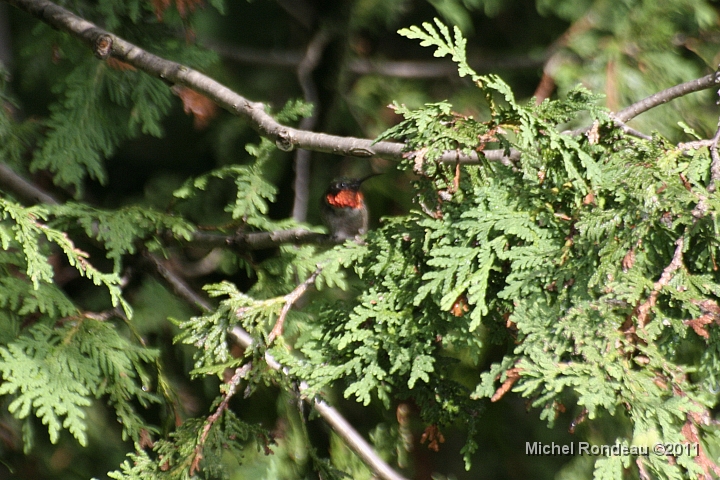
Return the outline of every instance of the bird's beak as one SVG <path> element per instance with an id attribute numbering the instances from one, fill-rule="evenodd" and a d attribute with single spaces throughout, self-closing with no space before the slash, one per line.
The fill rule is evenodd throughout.
<path id="1" fill-rule="evenodd" d="M 373 177 L 381 175 L 381 173 L 372 173 L 362 178 L 357 181 L 358 186 L 367 180 Z"/>

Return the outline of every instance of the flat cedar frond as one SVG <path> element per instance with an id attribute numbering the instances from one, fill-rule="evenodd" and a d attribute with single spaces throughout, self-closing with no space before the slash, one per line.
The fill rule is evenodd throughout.
<path id="1" fill-rule="evenodd" d="M 134 397 L 143 405 L 158 401 L 156 397 L 145 390 L 138 377 L 144 363 L 155 360 L 157 352 L 130 345 L 125 339 L 121 338 L 110 324 L 86 318 L 79 318 L 74 325 L 69 324 L 63 329 L 52 329 L 44 324 L 35 325 L 28 332 L 0 349 L 0 372 L 4 381 L 0 389 L 0 394 L 15 396 L 8 408 L 17 418 L 22 419 L 33 413 L 47 425 L 51 442 L 57 443 L 61 429 L 66 429 L 83 445 L 87 444 L 87 420 L 86 407 L 91 405 L 93 397 L 98 398 L 107 394 L 115 407 L 119 420 L 123 423 L 125 436 L 138 440 L 144 422 L 127 402 Z"/>
<path id="2" fill-rule="evenodd" d="M 69 202 L 60 206 L 51 207 L 50 211 L 56 217 L 53 224 L 67 228 L 76 225 L 81 226 L 89 238 L 94 238 L 105 246 L 107 252 L 106 256 L 113 260 L 115 273 L 120 271 L 122 256 L 135 253 L 137 249 L 137 240 L 144 240 L 148 241 L 161 235 L 167 231 L 181 239 L 189 240 L 194 230 L 194 226 L 181 217 L 162 213 L 149 208 L 134 206 L 110 211 L 95 208 L 82 204 Z"/>
<path id="3" fill-rule="evenodd" d="M 706 229 L 715 228 L 715 195 L 707 192 L 706 178 L 695 166 L 681 160 L 661 137 L 641 141 L 624 135 L 588 92 L 579 88 L 566 99 L 535 105 L 518 105 L 501 79 L 477 76 L 478 84 L 488 93 L 489 119 L 468 121 L 454 114 L 446 101 L 412 110 L 396 104 L 405 119 L 381 136 L 405 140 L 408 152 L 404 166 L 420 176 L 417 197 L 434 206 L 389 223 L 369 235 L 365 252 L 353 266 L 365 284 L 355 304 L 334 306 L 320 313 L 318 324 L 325 334 L 307 339 L 307 354 L 314 362 L 296 372 L 323 385 L 335 381 L 346 385 L 344 393 L 367 405 L 375 397 L 386 403 L 393 396 L 409 396 L 421 405 L 421 416 L 427 424 L 466 420 L 482 398 L 498 400 L 514 393 L 527 398 L 551 426 L 568 402 L 584 409 L 587 423 L 620 413 L 630 427 L 619 437 L 605 443 L 647 441 L 681 442 L 687 419 L 705 415 L 716 402 L 703 393 L 705 383 L 718 379 L 706 366 L 695 380 L 683 371 L 688 367 L 676 352 L 685 341 L 695 346 L 712 365 L 718 365 L 717 350 L 703 345 L 717 341 L 711 323 L 687 320 L 702 318 L 700 306 L 718 302 L 718 279 L 709 256 L 718 243 Z M 444 360 L 459 331 L 469 343 L 474 332 L 497 331 L 511 347 L 504 360 L 490 367 L 472 393 L 452 381 L 453 364 Z M 436 162 L 443 149 L 472 150 L 489 130 L 523 153 L 518 165 L 458 167 L 452 189 L 449 168 Z M 436 55 L 451 55 L 465 73 L 464 43 L 451 38 L 448 29 L 426 25 L 401 32 L 438 49 Z M 642 467 L 665 478 L 708 468 L 704 458 L 673 463 L 655 457 Z M 592 138 L 558 133 L 557 126 L 585 114 L 597 121 L 597 131 Z M 625 459 L 605 459 L 595 462 L 595 478 L 618 478 L 629 465 Z M 458 298 L 465 300 L 469 314 L 457 315 Z M 702 201 L 703 219 L 694 209 Z M 507 105 L 500 109 L 495 99 L 502 98 Z M 707 166 L 707 156 L 696 159 Z"/>
<path id="4" fill-rule="evenodd" d="M 46 427 L 52 444 L 66 431 L 84 446 L 92 440 L 91 420 L 105 408 L 120 425 L 117 436 L 134 441 L 135 449 L 110 477 L 118 480 L 225 478 L 259 474 L 256 466 L 231 472 L 229 467 L 257 455 L 267 478 L 307 477 L 311 468 L 324 479 L 349 477 L 344 470 L 382 477 L 374 467 L 353 468 L 354 454 L 333 446 L 330 461 L 312 446 L 306 404 L 328 419 L 336 394 L 382 410 L 371 436 L 378 450 L 405 466 L 415 435 L 435 451 L 446 451 L 458 442 L 443 443 L 459 425 L 470 435 L 460 451 L 469 470 L 488 406 L 520 399 L 530 413 L 554 428 L 570 416 L 576 438 L 621 447 L 695 443 L 699 452 L 644 456 L 612 455 L 587 458 L 595 479 L 632 477 L 668 479 L 717 475 L 720 432 L 715 416 L 720 367 L 719 193 L 718 133 L 708 141 L 685 124 L 680 124 L 694 141 L 676 145 L 658 133 L 644 134 L 624 125 L 656 96 L 614 114 L 599 104 L 600 96 L 578 86 L 557 100 L 519 102 L 510 86 L 495 74 L 480 75 L 469 65 L 467 39 L 438 20 L 399 31 L 456 64 L 459 76 L 472 78 L 473 108 L 440 100 L 415 108 L 395 101 L 391 107 L 401 118 L 374 141 L 342 137 L 278 124 L 313 118 L 312 87 L 304 101 L 289 101 L 280 113 L 240 96 L 202 73 L 220 67 L 218 55 L 167 33 L 188 29 L 199 0 L 69 2 L 101 19 L 92 29 L 59 6 L 12 0 L 62 32 L 39 27 L 26 54 L 52 65 L 54 99 L 43 122 L 17 121 L 0 74 L 0 162 L 52 179 L 61 196 L 74 195 L 79 200 L 62 204 L 33 184 L 7 189 L 31 207 L 0 197 L 0 394 L 11 416 L 24 422 L 25 448 L 30 449 L 33 416 Z M 411 212 L 385 219 L 364 237 L 338 245 L 275 236 L 306 228 L 294 219 L 277 220 L 290 184 L 274 184 L 294 148 L 337 154 L 397 159 L 415 204 Z M 225 123 L 219 115 L 205 136 L 213 146 L 202 164 L 171 159 L 174 178 L 161 181 L 170 202 L 148 194 L 141 202 L 108 195 L 99 208 L 84 202 L 88 180 L 108 183 L 108 158 L 121 163 L 134 152 L 125 142 L 147 135 L 161 138 L 167 115 L 180 104 L 203 127 L 219 106 L 246 118 Z M 607 40 L 607 51 L 619 58 L 604 66 L 610 103 L 618 100 L 614 86 L 625 56 L 644 68 L 652 64 L 636 44 L 622 48 Z M 582 22 L 556 45 L 580 57 L 597 29 Z M 704 3 L 671 8 L 674 17 L 716 27 L 716 13 Z M 669 22 L 657 33 L 656 44 L 682 43 L 690 51 L 712 56 Z M 311 40 L 296 72 L 303 78 L 309 64 L 332 56 L 316 50 L 326 31 Z M 65 32 L 105 47 L 98 58 L 70 41 Z M 716 87 L 717 76 L 710 75 L 674 88 Z M 271 239 L 256 250 L 236 240 L 257 234 Z M 133 320 L 131 301 L 141 305 L 142 295 L 152 296 L 151 306 Z M 664 60 L 655 67 L 688 60 L 674 52 L 653 51 Z M 179 254 L 205 266 L 180 275 Z M 385 463 L 352 443 L 368 466 Z M 484 2 L 463 2 L 430 2 L 440 10 Z M 400 11 L 402 2 L 357 2 L 360 9 L 382 3 Z M 149 175 L 157 180 L 167 166 L 160 159 Z M 169 287 L 149 287 L 151 274 L 163 278 Z M 624 25 L 620 13 L 602 29 Z M 176 379 L 164 376 L 163 365 L 171 362 Z M 240 417 L 247 412 L 262 420 L 253 425 Z M 164 321 L 177 310 L 176 331 Z M 321 12 L 308 23 L 329 24 Z M 618 12 L 629 12 L 629 2 L 618 2 Z M 189 314 L 182 301 L 200 310 Z M 209 1 L 222 12 L 223 0 Z M 293 2 L 279 2 L 291 13 Z"/>

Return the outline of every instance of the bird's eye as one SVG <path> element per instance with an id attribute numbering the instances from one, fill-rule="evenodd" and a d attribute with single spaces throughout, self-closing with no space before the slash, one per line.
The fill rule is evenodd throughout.
<path id="1" fill-rule="evenodd" d="M 344 190 L 348 188 L 348 184 L 346 182 L 342 182 L 341 184 L 340 182 L 340 189 Z"/>

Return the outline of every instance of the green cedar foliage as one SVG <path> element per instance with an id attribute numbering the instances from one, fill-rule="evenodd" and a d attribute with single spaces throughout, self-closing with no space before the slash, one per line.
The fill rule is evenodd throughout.
<path id="1" fill-rule="evenodd" d="M 563 100 L 521 105 L 499 77 L 476 75 L 464 60 L 464 39 L 440 24 L 402 31 L 458 61 L 460 75 L 469 75 L 484 92 L 491 116 L 484 122 L 454 113 L 449 103 L 435 103 L 415 111 L 396 105 L 405 119 L 380 138 L 403 138 L 413 153 L 402 165 L 420 175 L 416 185 L 418 209 L 406 216 L 386 220 L 383 227 L 368 234 L 365 244 L 347 243 L 321 255 L 288 248 L 256 271 L 259 282 L 246 294 L 227 283 L 209 287 L 210 295 L 227 297 L 216 312 L 184 322 L 179 340 L 199 346 L 195 374 L 217 373 L 239 363 L 228 356 L 225 331 L 238 320 L 258 339 L 265 336 L 284 303 L 284 296 L 267 296 L 267 292 L 286 293 L 311 270 L 295 277 L 291 264 L 298 266 L 301 255 L 328 269 L 338 264 L 352 268 L 362 281 L 356 300 L 319 305 L 293 317 L 297 325 L 305 325 L 295 345 L 305 357 L 300 362 L 281 345 L 270 350 L 315 392 L 331 385 L 343 385 L 344 395 L 367 405 L 377 398 L 387 409 L 396 401 L 412 399 L 426 424 L 446 426 L 461 422 L 472 432 L 480 428 L 485 402 L 514 392 L 524 397 L 552 427 L 560 410 L 571 408 L 589 424 L 619 416 L 622 427 L 599 443 L 627 445 L 701 441 L 702 451 L 716 449 L 716 429 L 708 418 L 715 401 L 717 350 L 711 346 L 716 332 L 703 326 L 716 318 L 718 285 L 714 270 L 716 246 L 715 195 L 708 191 L 709 152 L 703 147 L 685 153 L 658 135 L 648 142 L 625 135 L 595 103 L 598 98 L 578 87 Z M 682 454 L 674 462 L 658 455 L 640 459 L 643 468 L 664 479 L 713 472 L 706 458 Z M 435 162 L 444 150 L 477 151 L 483 148 L 512 148 L 522 152 L 519 161 L 458 167 Z M 505 358 L 478 375 L 475 386 L 457 380 L 457 368 L 462 361 L 478 362 L 492 343 L 511 346 Z M 627 456 L 596 460 L 594 478 L 617 478 L 617 472 L 634 467 Z M 575 137 L 559 133 L 561 126 L 580 116 L 592 119 L 589 134 Z M 471 434 L 463 450 L 468 468 L 476 445 Z"/>
<path id="2" fill-rule="evenodd" d="M 617 478 L 638 467 L 661 479 L 715 473 L 709 453 L 720 449 L 711 411 L 715 406 L 720 356 L 717 257 L 717 194 L 710 189 L 708 147 L 680 148 L 658 134 L 645 141 L 623 134 L 590 91 L 576 86 L 561 100 L 521 103 L 498 75 L 478 75 L 467 62 L 463 35 L 438 21 L 400 31 L 457 63 L 460 77 L 469 77 L 487 102 L 483 119 L 457 114 L 450 102 L 436 102 L 417 109 L 393 105 L 404 120 L 379 137 L 405 141 L 409 153 L 399 168 L 414 171 L 415 210 L 386 220 L 361 243 L 348 242 L 333 248 L 284 246 L 262 260 L 236 254 L 234 267 L 244 266 L 253 284 L 244 289 L 228 280 L 204 286 L 216 307 L 202 315 L 177 321 L 176 343 L 193 351 L 192 378 L 218 379 L 234 369 L 238 384 L 224 382 L 211 405 L 193 418 L 179 418 L 159 351 L 145 345 L 122 291 L 124 270 L 132 255 L 150 250 L 160 257 L 171 249 L 166 240 L 190 241 L 196 226 L 180 214 L 184 203 L 209 198 L 214 181 L 234 187 L 225 207 L 228 231 L 268 231 L 297 225 L 268 218 L 277 191 L 266 171 L 276 148 L 268 139 L 247 147 L 243 164 L 226 165 L 190 179 L 177 189 L 168 213 L 137 205 L 105 210 L 78 203 L 24 207 L 4 195 L 0 200 L 0 377 L 0 393 L 10 414 L 24 423 L 24 447 L 33 448 L 32 415 L 40 419 L 54 443 L 65 429 L 82 445 L 88 444 L 88 408 L 106 402 L 136 448 L 111 479 L 229 478 L 244 459 L 271 463 L 266 476 L 292 471 L 300 477 L 307 464 L 326 479 L 365 471 L 349 453 L 335 447 L 327 459 L 311 445 L 303 411 L 282 394 L 280 409 L 290 421 L 287 436 L 274 443 L 265 426 L 246 421 L 230 401 L 240 388 L 246 397 L 276 386 L 293 393 L 302 380 L 306 397 L 336 390 L 365 406 L 376 402 L 387 412 L 401 401 L 415 404 L 427 433 L 462 424 L 468 436 L 461 452 L 469 470 L 487 403 L 515 395 L 526 399 L 533 412 L 554 428 L 559 412 L 568 410 L 578 417 L 578 436 L 598 444 L 643 445 L 701 442 L 702 455 L 594 458 L 594 478 Z M 32 122 L 17 123 L 1 110 L 0 153 L 3 163 L 20 164 L 23 154 L 37 141 L 31 169 L 49 169 L 59 186 L 74 186 L 79 197 L 86 177 L 106 180 L 104 161 L 123 141 L 141 134 L 162 135 L 160 122 L 170 108 L 170 89 L 161 82 L 134 70 L 119 70 L 97 60 L 68 36 L 39 26 L 40 34 L 28 54 L 52 44 L 60 53 L 62 74 L 53 91 L 58 96 L 41 133 Z M 146 2 L 103 0 L 97 12 L 108 27 L 131 40 L 151 43 L 154 52 L 194 67 L 211 66 L 215 56 L 166 36 L 157 24 L 139 21 L 145 15 L 157 15 Z M 61 287 L 54 266 L 66 264 L 106 293 L 106 312 L 93 314 Z M 315 300 L 289 311 L 284 335 L 268 346 L 268 335 L 296 286 L 314 276 Z M 493 148 L 520 152 L 519 159 L 475 165 L 442 164 L 437 161 L 445 150 L 471 154 Z M 383 455 L 405 463 L 405 427 L 380 424 L 370 434 Z M 231 352 L 228 330 L 240 324 L 256 342 L 240 354 Z M 157 402 L 166 406 L 174 426 L 160 430 L 142 415 Z M 308 106 L 296 101 L 276 116 L 287 123 L 309 113 Z M 593 126 L 575 137 L 559 131 L 580 119 Z M 82 238 L 110 261 L 78 248 L 73 238 Z M 267 352 L 285 367 L 281 373 L 267 366 Z M 183 25 L 177 12 L 165 11 L 165 22 Z M 259 460 L 253 452 L 276 452 L 278 460 Z M 306 461 L 291 453 L 299 437 Z M 491 349 L 504 354 L 487 360 Z"/>
<path id="3" fill-rule="evenodd" d="M 161 80 L 139 72 L 135 68 L 119 63 L 98 62 L 90 50 L 67 34 L 53 31 L 47 25 L 37 25 L 33 43 L 26 47 L 25 55 L 48 59 L 47 51 L 54 51 L 65 75 L 52 88 L 59 101 L 50 105 L 50 115 L 44 124 L 48 132 L 42 139 L 31 164 L 31 170 L 47 170 L 54 173 L 56 185 L 74 187 L 77 198 L 82 195 L 83 181 L 87 176 L 105 184 L 107 177 L 104 161 L 113 154 L 120 143 L 143 134 L 159 137 L 163 135 L 161 121 L 170 112 L 172 92 Z M 151 44 L 147 48 L 154 53 L 202 71 L 217 61 L 216 55 L 197 46 L 164 34 L 166 27 L 182 25 L 182 19 L 169 15 L 164 20 L 164 25 L 142 20 L 142 15 L 150 14 L 151 2 L 120 2 L 106 1 L 98 9 L 103 15 L 103 22 L 118 26 L 113 32 L 131 41 Z"/>
<path id="4" fill-rule="evenodd" d="M 121 480 L 157 478 L 178 479 L 201 478 L 227 478 L 228 472 L 223 461 L 223 456 L 229 454 L 235 456 L 239 460 L 242 456 L 242 445 L 253 438 L 260 447 L 268 449 L 266 434 L 254 426 L 248 425 L 237 417 L 232 411 L 223 410 L 222 415 L 213 423 L 197 419 L 189 419 L 166 439 L 156 442 L 154 449 L 157 453 L 157 458 L 151 458 L 146 451 L 136 444 L 137 452 L 129 455 L 131 461 L 125 460 L 118 471 L 108 473 L 109 478 Z M 203 476 L 197 478 L 198 473 Z"/>
<path id="5" fill-rule="evenodd" d="M 341 380 L 345 395 L 367 404 L 377 397 L 388 408 L 392 399 L 413 399 L 427 424 L 446 425 L 455 422 L 476 425 L 485 399 L 519 393 L 552 427 L 559 411 L 571 407 L 588 423 L 607 421 L 608 415 L 622 418 L 620 431 L 601 439 L 603 444 L 652 445 L 659 442 L 699 442 L 704 452 L 717 450 L 717 430 L 709 415 L 716 402 L 718 352 L 715 328 L 718 307 L 716 194 L 708 190 L 710 157 L 707 148 L 681 150 L 658 135 L 646 142 L 621 133 L 588 91 L 578 87 L 564 100 L 519 104 L 499 77 L 476 75 L 464 61 L 464 42 L 456 28 L 453 36 L 438 22 L 400 32 L 437 48 L 436 55 L 451 55 L 458 64 L 460 75 L 470 75 L 486 96 L 491 115 L 484 122 L 454 113 L 447 103 L 432 104 L 414 111 L 395 106 L 406 119 L 380 137 L 404 139 L 413 155 L 402 164 L 421 176 L 416 184 L 419 209 L 405 217 L 386 220 L 384 227 L 369 233 L 366 245 L 351 247 L 347 253 L 364 285 L 355 303 L 339 302 L 318 312 L 317 326 L 324 332 L 301 338 L 300 348 L 312 362 L 294 370 L 316 389 Z M 645 471 L 664 478 L 713 473 L 708 457 L 682 455 L 673 461 L 657 455 L 638 459 Z M 435 162 L 443 150 L 478 151 L 490 147 L 515 148 L 522 153 L 518 162 L 456 167 Z M 493 341 L 512 346 L 503 360 L 479 375 L 474 389 L 456 381 L 456 364 L 464 357 L 478 358 Z M 619 478 L 615 473 L 631 466 L 629 458 L 597 459 L 594 478 Z M 558 132 L 561 126 L 580 115 L 590 117 L 593 127 L 576 138 Z M 464 452 L 471 453 L 475 447 L 470 437 Z"/>
<path id="6" fill-rule="evenodd" d="M 63 261 L 59 256 L 81 275 L 107 290 L 111 306 L 116 309 L 119 316 L 132 315 L 131 307 L 122 296 L 118 274 L 100 272 L 88 260 L 88 254 L 75 246 L 66 233 L 45 223 L 51 207 L 39 206 L 26 208 L 3 198 L 0 202 L 0 239 L 2 243 L 1 278 L 3 293 L 0 304 L 3 310 L 3 345 L 0 349 L 0 370 L 3 380 L 0 393 L 14 397 L 7 407 L 17 419 L 26 419 L 32 412 L 46 424 L 53 444 L 58 441 L 60 429 L 66 428 L 83 445 L 87 444 L 85 407 L 95 398 L 106 398 L 123 426 L 123 436 L 138 438 L 142 429 L 149 429 L 135 411 L 130 399 L 134 398 L 144 407 L 158 398 L 147 391 L 147 365 L 156 362 L 156 352 L 129 342 L 112 324 L 104 322 L 104 316 L 86 312 L 79 308 L 55 282 L 53 265 Z M 24 441 L 26 450 L 32 445 L 31 430 L 25 429 Z M 20 322 L 31 326 L 19 329 Z"/>

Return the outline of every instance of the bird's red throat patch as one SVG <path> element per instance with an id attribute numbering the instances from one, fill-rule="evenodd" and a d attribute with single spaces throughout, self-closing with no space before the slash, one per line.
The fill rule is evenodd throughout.
<path id="1" fill-rule="evenodd" d="M 349 190 L 343 190 L 335 194 L 329 193 L 326 197 L 328 204 L 337 208 L 352 208 L 354 209 L 361 208 L 363 201 L 363 196 L 361 192 Z"/>

